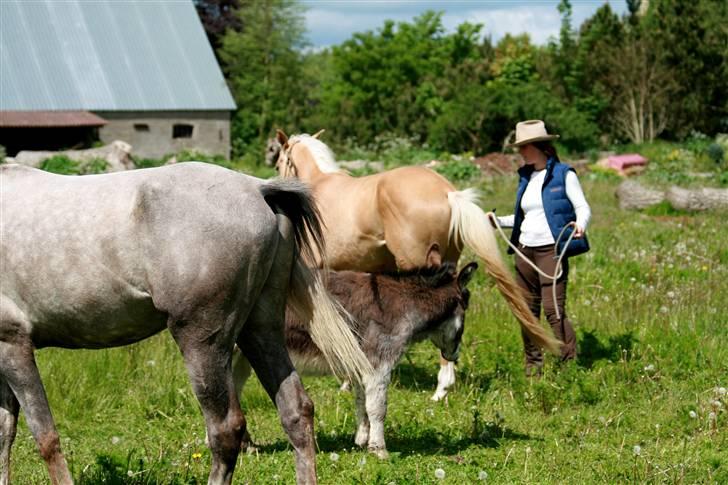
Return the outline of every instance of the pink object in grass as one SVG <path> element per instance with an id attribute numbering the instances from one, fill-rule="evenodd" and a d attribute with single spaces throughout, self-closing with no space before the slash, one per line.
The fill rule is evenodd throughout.
<path id="1" fill-rule="evenodd" d="M 647 164 L 648 160 L 644 157 L 638 154 L 625 154 L 623 155 L 616 155 L 608 157 L 608 165 L 609 167 L 620 171 L 630 167 L 637 166 L 643 166 Z"/>

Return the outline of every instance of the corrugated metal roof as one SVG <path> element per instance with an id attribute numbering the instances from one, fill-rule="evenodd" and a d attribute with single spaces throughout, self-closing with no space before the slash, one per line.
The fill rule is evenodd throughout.
<path id="1" fill-rule="evenodd" d="M 98 127 L 109 123 L 102 118 L 92 113 L 85 111 L 0 111 L 0 127 L 12 127 L 16 128 L 35 127 Z"/>
<path id="2" fill-rule="evenodd" d="M 31 1 L 1 0 L 0 5 L 0 110 L 233 110 L 235 105 L 191 0 L 133 0 L 127 1 L 35 0 Z"/>

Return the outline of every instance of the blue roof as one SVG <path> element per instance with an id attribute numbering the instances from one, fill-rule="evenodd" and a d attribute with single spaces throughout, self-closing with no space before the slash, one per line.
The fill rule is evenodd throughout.
<path id="1" fill-rule="evenodd" d="M 168 110 L 234 110 L 235 104 L 191 0 L 120 1 L 46 0 L 1 0 L 0 5 L 0 110 L 84 110 L 107 111 Z"/>

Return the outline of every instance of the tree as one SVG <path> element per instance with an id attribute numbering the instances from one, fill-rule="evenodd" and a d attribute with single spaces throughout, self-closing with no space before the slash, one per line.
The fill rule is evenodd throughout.
<path id="1" fill-rule="evenodd" d="M 222 46 L 219 51 L 226 77 L 239 108 L 233 119 L 233 149 L 238 154 L 251 144 L 261 145 L 274 127 L 297 126 L 305 112 L 303 73 L 303 57 L 302 50 L 306 45 L 304 34 L 303 11 L 301 6 L 293 0 L 260 0 L 244 5 L 237 13 L 243 27 L 241 31 L 227 30 L 222 40 Z"/>
<path id="2" fill-rule="evenodd" d="M 239 30 L 242 28 L 241 18 L 236 14 L 243 0 L 194 0 L 194 4 L 211 45 L 215 51 L 220 47 L 222 38 L 228 29 Z"/>

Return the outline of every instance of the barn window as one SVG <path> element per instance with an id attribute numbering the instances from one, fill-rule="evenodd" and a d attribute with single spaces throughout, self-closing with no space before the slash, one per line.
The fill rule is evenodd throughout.
<path id="1" fill-rule="evenodd" d="M 138 123 L 133 125 L 135 131 L 138 132 L 149 132 L 150 130 L 149 125 L 144 123 Z"/>
<path id="2" fill-rule="evenodd" d="M 193 134 L 193 125 L 185 124 L 173 124 L 173 138 L 191 138 Z"/>

